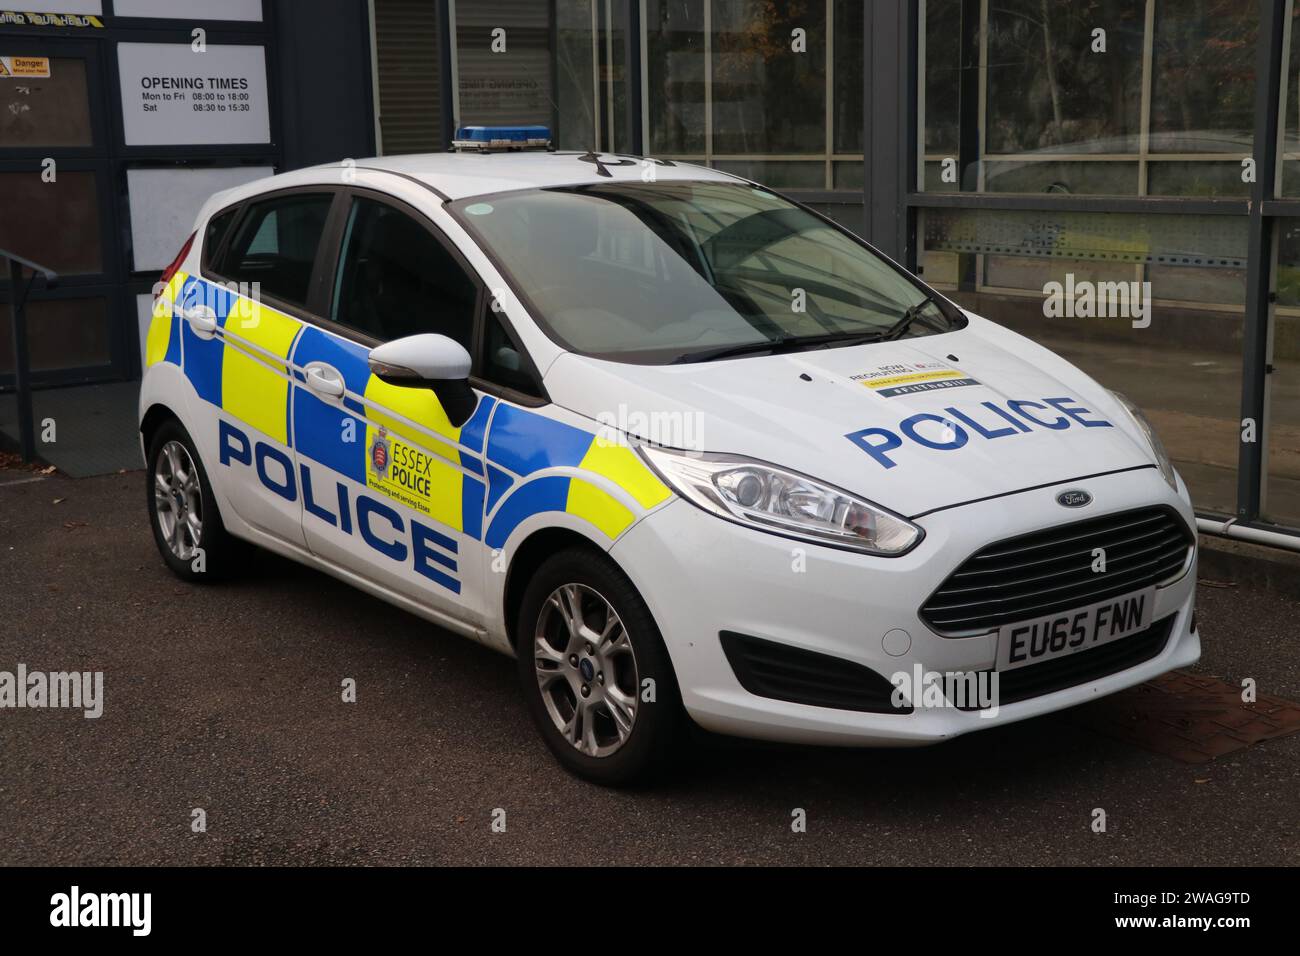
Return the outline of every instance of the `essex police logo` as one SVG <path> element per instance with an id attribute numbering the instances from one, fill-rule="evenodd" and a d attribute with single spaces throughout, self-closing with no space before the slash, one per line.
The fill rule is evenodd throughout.
<path id="1" fill-rule="evenodd" d="M 385 433 L 381 431 L 375 437 L 370 448 L 369 454 L 371 465 L 375 473 L 381 478 L 386 477 L 390 458 L 389 447 Z"/>

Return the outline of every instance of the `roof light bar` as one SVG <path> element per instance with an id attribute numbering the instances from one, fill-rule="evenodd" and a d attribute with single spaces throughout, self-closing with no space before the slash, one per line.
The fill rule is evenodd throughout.
<path id="1" fill-rule="evenodd" d="M 521 125 L 517 126 L 465 126 L 458 128 L 452 144 L 456 151 L 547 149 L 551 144 L 551 133 L 548 127 L 539 125 Z"/>

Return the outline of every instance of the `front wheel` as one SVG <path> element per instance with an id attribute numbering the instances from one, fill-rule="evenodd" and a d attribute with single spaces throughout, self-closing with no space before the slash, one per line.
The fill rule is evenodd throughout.
<path id="1" fill-rule="evenodd" d="M 570 772 L 599 784 L 621 785 L 643 782 L 666 767 L 678 742 L 682 714 L 677 685 L 663 641 L 646 604 L 626 576 L 606 556 L 590 549 L 570 549 L 552 556 L 541 565 L 526 589 L 519 617 L 516 638 L 520 678 L 533 719 L 552 753 Z"/>

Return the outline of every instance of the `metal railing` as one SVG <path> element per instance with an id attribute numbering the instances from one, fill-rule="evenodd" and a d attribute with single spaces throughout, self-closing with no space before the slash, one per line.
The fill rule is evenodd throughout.
<path id="1" fill-rule="evenodd" d="M 30 375 L 30 361 L 25 309 L 28 296 L 38 279 L 43 280 L 45 289 L 49 290 L 57 286 L 58 276 L 54 270 L 28 260 L 8 250 L 0 248 L 0 260 L 7 260 L 10 286 L 15 385 L 20 452 L 24 462 L 32 462 L 36 457 L 35 426 L 32 402 Z M 31 274 L 24 279 L 24 270 L 29 270 Z"/>

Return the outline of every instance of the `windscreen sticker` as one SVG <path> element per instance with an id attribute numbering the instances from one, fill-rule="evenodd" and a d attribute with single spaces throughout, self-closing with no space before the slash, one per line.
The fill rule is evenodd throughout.
<path id="1" fill-rule="evenodd" d="M 885 364 L 871 370 L 853 375 L 851 379 L 858 382 L 884 398 L 980 384 L 977 380 L 950 366 L 935 362 Z"/>

